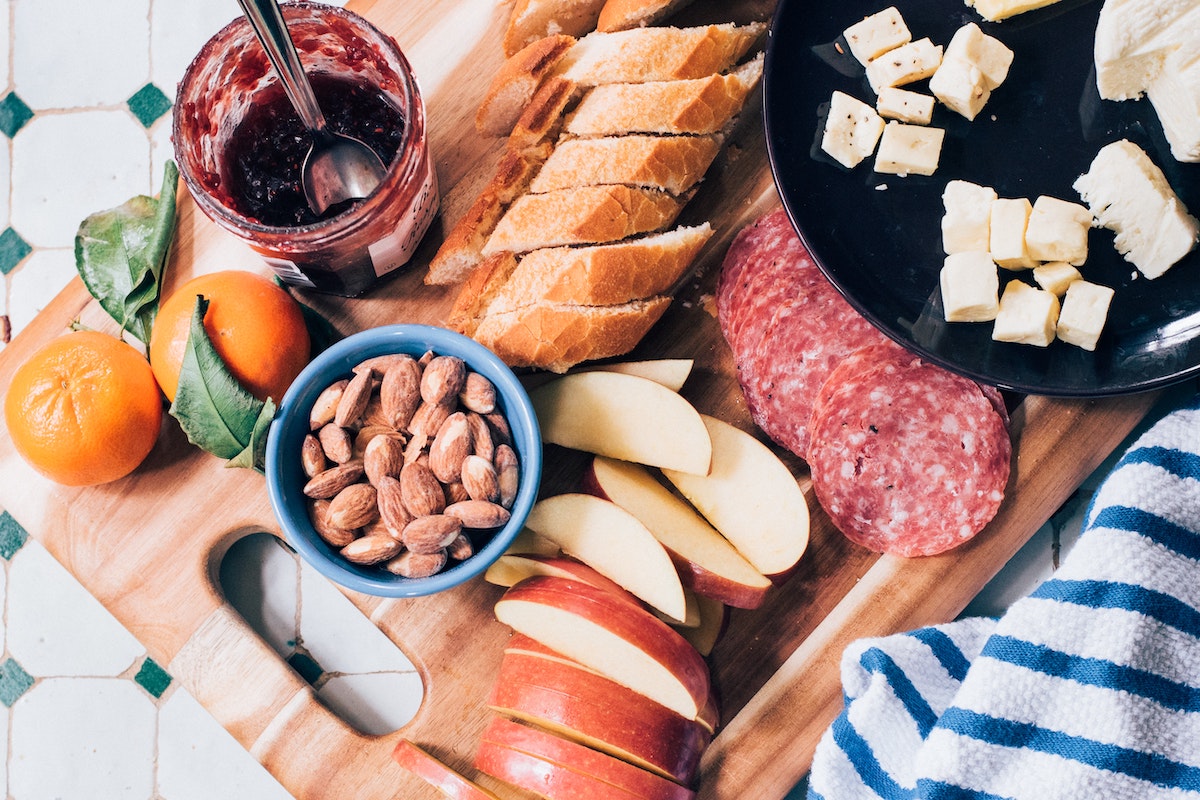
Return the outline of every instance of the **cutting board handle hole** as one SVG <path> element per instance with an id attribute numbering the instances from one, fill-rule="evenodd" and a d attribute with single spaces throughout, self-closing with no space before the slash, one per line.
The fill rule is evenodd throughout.
<path id="1" fill-rule="evenodd" d="M 252 533 L 235 541 L 220 561 L 219 584 L 230 605 L 275 652 L 313 686 L 317 699 L 354 729 L 366 735 L 384 735 L 399 729 L 414 717 L 423 697 L 422 681 L 415 667 L 402 651 L 333 585 L 299 558 L 283 541 L 270 533 Z"/>

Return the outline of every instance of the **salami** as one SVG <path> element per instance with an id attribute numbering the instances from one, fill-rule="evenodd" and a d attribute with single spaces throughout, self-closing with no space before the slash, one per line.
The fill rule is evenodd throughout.
<path id="1" fill-rule="evenodd" d="M 822 393 L 821 414 L 814 415 L 808 457 L 815 494 L 835 525 L 851 540 L 874 551 L 909 557 L 941 553 L 972 538 L 993 518 L 1003 499 L 1010 471 L 1011 445 L 1004 419 L 976 383 L 901 351 L 876 359 L 875 366 L 859 370 Z"/>

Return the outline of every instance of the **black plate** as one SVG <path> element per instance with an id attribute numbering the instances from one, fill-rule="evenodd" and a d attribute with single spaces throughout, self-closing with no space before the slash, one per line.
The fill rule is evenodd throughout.
<path id="1" fill-rule="evenodd" d="M 942 316 L 937 276 L 944 256 L 940 243 L 941 193 L 949 179 L 959 178 L 994 187 L 1001 197 L 1035 197 L 1044 194 L 1079 202 L 1072 185 L 1103 145 L 1125 137 L 1143 147 L 1192 211 L 1200 212 L 1200 165 L 1174 161 L 1149 101 L 1102 102 L 1095 87 L 1092 48 L 1100 1 L 1069 0 L 995 24 L 985 23 L 959 0 L 780 0 L 772 25 L 764 83 L 765 128 L 775 182 L 791 220 L 823 271 L 848 300 L 887 334 L 931 360 L 983 382 L 1025 393 L 1065 396 L 1116 395 L 1163 386 L 1200 373 L 1200 251 L 1194 250 L 1161 278 L 1149 282 L 1115 251 L 1111 231 L 1092 230 L 1084 278 L 1116 289 L 1107 324 L 1094 354 L 1059 341 L 1046 348 L 992 341 L 990 323 L 945 323 Z M 1010 75 L 971 123 L 938 104 L 933 123 L 947 130 L 940 165 L 933 177 L 874 174 L 871 158 L 849 171 L 820 152 L 821 112 L 836 88 L 873 105 L 874 97 L 856 60 L 833 45 L 847 26 L 891 4 L 900 10 L 915 38 L 927 37 L 944 46 L 958 27 L 971 20 L 1015 51 Z"/>

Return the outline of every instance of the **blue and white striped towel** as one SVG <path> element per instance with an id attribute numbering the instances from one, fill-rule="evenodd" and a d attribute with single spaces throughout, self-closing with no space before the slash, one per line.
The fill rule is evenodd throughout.
<path id="1" fill-rule="evenodd" d="M 1200 798 L 1200 395 L 1160 419 L 1127 450 L 1098 489 L 1086 513 L 1084 531 L 1054 576 L 996 620 L 976 618 L 893 636 L 859 641 L 846 650 L 841 667 L 846 706 L 817 747 L 809 783 L 809 800 L 923 799 L 932 800 L 1144 800 Z"/>

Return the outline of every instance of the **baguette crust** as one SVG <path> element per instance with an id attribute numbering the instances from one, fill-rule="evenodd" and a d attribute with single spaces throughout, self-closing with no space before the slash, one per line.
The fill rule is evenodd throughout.
<path id="1" fill-rule="evenodd" d="M 599 13 L 596 29 L 603 32 L 610 32 L 642 27 L 656 23 L 690 2 L 690 0 L 607 0 Z"/>
<path id="2" fill-rule="evenodd" d="M 508 138 L 508 148 L 513 149 L 526 149 L 556 138 L 560 130 L 565 110 L 576 95 L 577 87 L 572 81 L 555 76 L 545 80 L 521 114 Z"/>
<path id="3" fill-rule="evenodd" d="M 467 336 L 474 336 L 480 320 L 506 284 L 517 266 L 517 261 L 513 253 L 501 252 L 484 259 L 470 274 L 463 283 L 448 315 L 447 326 Z"/>
<path id="4" fill-rule="evenodd" d="M 619 184 L 662 189 L 672 194 L 680 194 L 691 188 L 702 178 L 720 149 L 721 140 L 714 136 L 666 136 L 630 135 L 590 139 L 574 139 L 560 142 L 530 184 L 529 192 L 540 193 L 586 185 Z"/>
<path id="5" fill-rule="evenodd" d="M 503 42 L 505 56 L 510 56 L 542 37 L 560 34 L 576 37 L 582 36 L 595 29 L 605 0 L 516 0 L 510 15 Z"/>
<path id="6" fill-rule="evenodd" d="M 567 35 L 551 35 L 534 41 L 507 58 L 493 79 L 476 114 L 476 128 L 481 134 L 489 136 L 503 136 L 509 133 L 545 78 L 574 45 L 574 37 Z"/>

